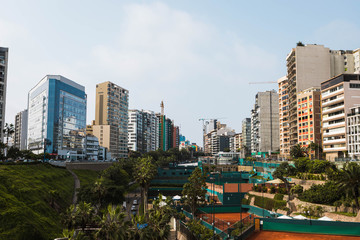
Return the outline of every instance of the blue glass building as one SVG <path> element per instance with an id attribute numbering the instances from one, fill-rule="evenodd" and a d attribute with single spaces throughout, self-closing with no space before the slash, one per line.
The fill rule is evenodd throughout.
<path id="1" fill-rule="evenodd" d="M 29 91 L 28 98 L 28 135 L 27 148 L 35 153 L 43 153 L 44 149 L 49 153 L 56 155 L 61 159 L 65 159 L 68 155 L 73 159 L 79 159 L 83 157 L 82 139 L 84 138 L 86 127 L 86 100 L 85 87 L 74 82 L 60 75 L 47 75 L 33 88 Z M 44 142 L 47 142 L 45 149 Z"/>

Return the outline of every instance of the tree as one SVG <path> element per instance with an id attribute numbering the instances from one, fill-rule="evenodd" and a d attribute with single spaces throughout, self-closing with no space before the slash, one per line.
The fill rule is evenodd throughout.
<path id="1" fill-rule="evenodd" d="M 338 209 L 342 204 L 342 201 L 340 200 L 338 200 L 334 202 L 335 210 L 336 213 Z"/>
<path id="2" fill-rule="evenodd" d="M 204 202 L 205 200 L 206 188 L 207 188 L 206 183 L 206 176 L 202 173 L 200 168 L 196 168 L 192 173 L 188 179 L 188 181 L 183 187 L 182 196 L 186 196 L 184 200 L 185 204 L 189 205 L 191 209 L 193 217 L 196 218 L 195 214 L 200 202 Z"/>
<path id="3" fill-rule="evenodd" d="M 7 151 L 9 138 L 15 131 L 14 126 L 15 125 L 11 124 L 6 123 L 4 128 L 3 131 L 3 132 L 6 137 L 6 149 Z M 6 153 L 5 156 L 7 155 Z"/>
<path id="4" fill-rule="evenodd" d="M 319 159 L 318 158 L 320 157 L 321 149 L 319 145 L 313 142 L 311 142 L 308 146 L 307 148 L 308 154 L 311 157 L 312 156 L 311 153 L 313 150 L 315 153 L 315 158 Z"/>
<path id="5" fill-rule="evenodd" d="M 139 160 L 135 166 L 135 170 L 134 173 L 136 182 L 141 186 L 141 197 L 143 201 L 145 213 L 147 210 L 147 195 L 151 180 L 152 180 L 156 173 L 156 168 L 154 164 L 152 162 L 152 158 L 150 157 L 146 157 L 148 158 L 143 158 L 139 159 Z"/>
<path id="6" fill-rule="evenodd" d="M 295 171 L 297 170 L 286 162 L 279 164 L 279 167 L 277 167 L 273 174 L 272 174 L 274 178 L 278 178 L 283 181 L 287 190 L 289 196 L 289 200 L 291 200 L 291 197 L 290 184 L 286 177 L 290 176 L 295 175 Z"/>
<path id="7" fill-rule="evenodd" d="M 92 224 L 94 220 L 94 216 L 95 212 L 93 207 L 92 207 L 90 203 L 82 202 L 81 202 L 76 206 L 75 215 L 75 224 L 76 226 L 80 226 L 82 230 L 82 232 L 84 232 L 87 225 Z"/>
<path id="8" fill-rule="evenodd" d="M 346 192 L 354 198 L 357 210 L 360 210 L 359 202 L 358 197 L 359 199 L 360 185 L 360 167 L 358 164 L 354 163 L 349 163 L 344 166 L 341 172 L 341 176 L 336 183 L 337 183 L 338 187 Z"/>
<path id="9" fill-rule="evenodd" d="M 296 158 L 304 157 L 304 153 L 308 154 L 307 153 L 306 149 L 304 149 L 300 144 L 297 144 L 295 145 L 291 148 L 290 153 L 291 157 Z"/>
<path id="10" fill-rule="evenodd" d="M 100 230 L 96 233 L 96 237 L 99 239 L 116 240 L 124 240 L 129 239 L 128 229 L 129 227 L 129 222 L 125 221 L 125 213 L 121 211 L 121 207 L 119 205 L 115 206 L 109 204 L 101 219 L 99 224 L 100 228 Z"/>

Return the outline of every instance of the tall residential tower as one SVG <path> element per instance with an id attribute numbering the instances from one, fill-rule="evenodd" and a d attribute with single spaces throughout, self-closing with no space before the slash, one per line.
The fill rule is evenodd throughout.
<path id="1" fill-rule="evenodd" d="M 129 91 L 113 83 L 108 81 L 96 85 L 96 95 L 95 118 L 95 125 L 93 125 L 93 133 L 99 140 L 99 145 L 108 149 L 111 154 L 112 158 L 126 158 L 128 155 L 128 113 L 129 95 Z"/>
<path id="2" fill-rule="evenodd" d="M 8 59 L 8 48 L 6 48 L 0 47 L 0 125 L 1 129 L 4 129 L 5 115 L 6 99 L 7 79 Z M 0 141 L 3 141 L 3 131 L 0 131 Z"/>

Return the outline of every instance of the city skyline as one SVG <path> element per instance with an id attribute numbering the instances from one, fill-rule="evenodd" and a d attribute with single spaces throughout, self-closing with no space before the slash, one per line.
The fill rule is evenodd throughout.
<path id="1" fill-rule="evenodd" d="M 27 107 L 27 91 L 47 74 L 60 74 L 84 86 L 88 95 L 87 124 L 95 119 L 95 110 L 91 107 L 95 102 L 95 88 L 97 83 L 111 81 L 129 90 L 129 109 L 148 109 L 156 112 L 160 111 L 160 101 L 165 100 L 165 113 L 180 126 L 182 134 L 192 141 L 202 146 L 202 125 L 197 119 L 223 117 L 222 121 L 240 133 L 242 119 L 250 116 L 250 111 L 253 105 L 253 97 L 257 92 L 276 89 L 278 84 L 256 85 L 248 85 L 248 82 L 275 81 L 286 74 L 285 57 L 298 42 L 320 44 L 331 49 L 353 50 L 359 47 L 360 26 L 354 13 L 341 16 L 336 16 L 338 5 L 333 1 L 327 2 L 327 6 L 314 2 L 311 9 L 308 4 L 297 5 L 285 2 L 273 10 L 273 14 L 279 17 L 266 20 L 269 3 L 265 2 L 260 6 L 252 6 L 248 3 L 234 3 L 226 5 L 201 1 L 189 5 L 186 1 L 179 3 L 171 1 L 161 2 L 134 3 L 129 1 L 118 3 L 103 3 L 100 11 L 94 2 L 88 2 L 84 10 L 83 4 L 66 1 L 59 3 L 50 3 L 42 1 L 18 4 L 18 1 L 0 1 L 2 6 L 10 11 L 4 12 L 0 18 L 0 46 L 9 48 L 9 64 L 6 115 L 6 122 L 13 123 L 16 114 Z M 357 1 L 347 1 L 353 7 L 360 6 Z M 333 34 L 341 30 L 349 34 Z M 300 11 L 294 11 L 295 5 Z M 218 97 L 209 98 L 213 94 Z M 271 25 L 272 31 L 268 30 Z"/>

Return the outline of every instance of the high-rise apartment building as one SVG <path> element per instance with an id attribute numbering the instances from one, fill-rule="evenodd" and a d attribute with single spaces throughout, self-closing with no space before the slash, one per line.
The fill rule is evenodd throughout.
<path id="1" fill-rule="evenodd" d="M 298 113 L 298 143 L 303 147 L 308 147 L 310 143 L 316 143 L 320 148 L 321 144 L 321 118 L 320 97 L 321 93 L 319 88 L 309 88 L 298 93 L 297 99 Z M 319 149 L 311 151 L 311 158 L 319 158 Z"/>
<path id="2" fill-rule="evenodd" d="M 155 113 L 151 111 L 137 110 L 129 110 L 128 131 L 128 146 L 130 150 L 135 151 L 139 151 L 143 153 L 157 150 L 159 147 L 159 124 L 158 119 Z"/>
<path id="3" fill-rule="evenodd" d="M 247 152 L 250 153 L 251 151 L 251 118 L 245 118 L 242 122 L 242 147 L 245 146 Z"/>
<path id="4" fill-rule="evenodd" d="M 242 137 L 242 133 L 238 133 L 234 135 L 235 136 L 230 137 L 229 144 L 230 142 L 230 151 L 233 152 L 240 152 L 240 149 L 241 151 L 243 147 L 242 144 L 243 144 L 242 141 L 243 140 Z"/>
<path id="5" fill-rule="evenodd" d="M 350 112 L 347 115 L 347 122 L 346 120 L 347 128 L 347 144 L 348 154 L 350 158 L 355 159 L 353 158 L 359 159 L 360 157 L 360 107 L 356 106 L 358 107 L 350 108 Z"/>
<path id="6" fill-rule="evenodd" d="M 288 80 L 286 76 L 283 77 L 279 79 L 278 78 L 279 94 L 279 131 L 280 135 L 279 138 L 280 148 L 280 152 L 279 157 L 283 159 L 288 159 L 290 156 L 290 144 L 289 123 L 289 101 L 288 84 Z"/>
<path id="7" fill-rule="evenodd" d="M 95 118 L 95 125 L 93 125 L 93 134 L 98 137 L 100 146 L 107 148 L 111 154 L 112 158 L 126 158 L 128 155 L 128 113 L 129 91 L 113 83 L 108 81 L 96 85 L 96 95 Z"/>
<path id="8" fill-rule="evenodd" d="M 352 114 L 352 108 L 360 106 L 360 74 L 342 74 L 323 82 L 321 85 L 321 97 L 322 119 L 322 139 L 323 151 L 326 155 L 327 160 L 333 161 L 337 158 L 342 158 L 346 157 L 346 153 L 348 150 L 347 142 L 348 134 L 346 130 L 347 128 L 346 116 Z M 350 144 L 355 144 L 352 140 Z"/>
<path id="9" fill-rule="evenodd" d="M 27 148 L 27 143 L 26 145 L 27 140 L 27 136 L 28 118 L 28 111 L 27 109 L 25 110 L 20 112 L 16 114 L 15 119 L 15 124 L 14 141 L 14 145 L 20 150 L 26 150 Z"/>
<path id="10" fill-rule="evenodd" d="M 8 61 L 8 48 L 0 47 L 0 125 L 1 129 L 4 129 L 5 116 L 6 98 L 7 81 Z M 0 141 L 3 141 L 3 131 L 0 131 Z"/>
<path id="11" fill-rule="evenodd" d="M 42 153 L 46 147 L 46 152 L 57 155 L 61 159 L 69 158 L 74 159 L 82 159 L 84 155 L 82 143 L 86 126 L 86 105 L 87 101 L 85 91 L 85 87 L 74 82 L 60 75 L 47 75 L 33 88 L 29 91 L 28 98 L 28 119 L 27 142 L 27 148 L 35 153 Z"/>
<path id="12" fill-rule="evenodd" d="M 280 147 L 280 153 L 286 157 L 290 150 L 290 148 L 298 143 L 297 94 L 306 89 L 313 87 L 319 88 L 322 82 L 327 80 L 332 77 L 336 76 L 343 73 L 353 73 L 355 68 L 355 55 L 354 51 L 332 50 L 321 45 L 311 44 L 306 45 L 298 44 L 298 47 L 293 48 L 286 58 L 287 68 L 287 80 L 281 79 L 278 81 L 279 85 L 279 93 L 283 98 L 287 94 L 289 100 L 283 104 L 288 104 L 288 109 L 281 107 L 279 115 L 283 117 L 282 123 L 283 131 L 282 140 Z M 285 143 L 288 137 L 284 138 L 284 132 L 289 130 L 289 144 Z M 283 116 L 287 116 L 284 120 Z M 287 127 L 284 129 L 284 125 Z"/>
<path id="13" fill-rule="evenodd" d="M 174 126 L 173 128 L 172 141 L 172 147 L 174 148 L 178 148 L 179 146 L 180 141 L 179 137 L 180 133 L 180 130 L 178 126 Z"/>
<path id="14" fill-rule="evenodd" d="M 277 92 L 273 90 L 274 91 L 258 92 L 256 96 L 254 108 L 252 109 L 251 126 L 251 150 L 253 155 L 263 154 L 280 150 L 279 149 L 279 113 L 278 96 Z"/>

